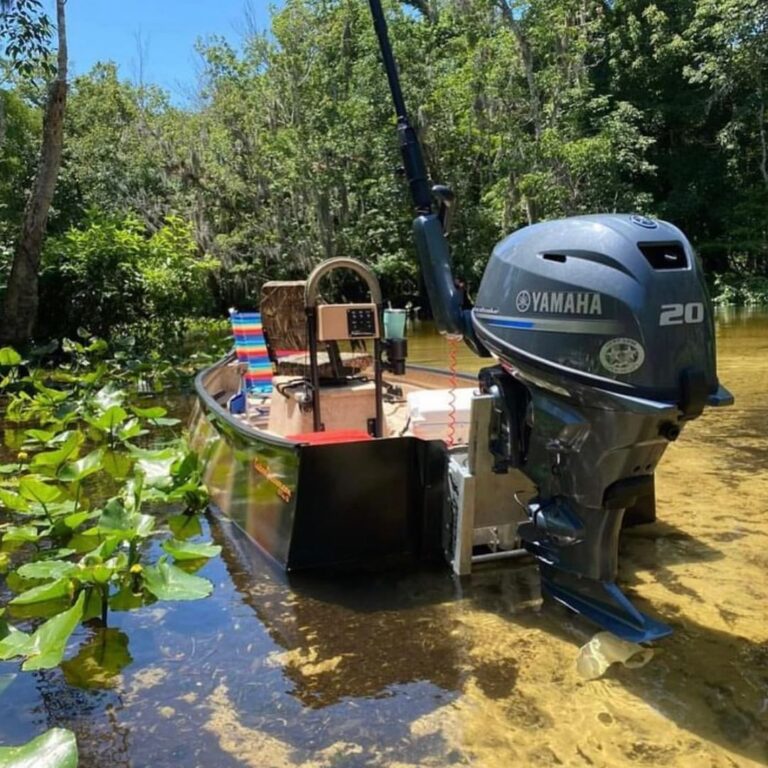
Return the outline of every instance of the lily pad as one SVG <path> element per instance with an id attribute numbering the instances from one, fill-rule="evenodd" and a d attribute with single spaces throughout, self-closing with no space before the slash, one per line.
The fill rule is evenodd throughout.
<path id="1" fill-rule="evenodd" d="M 168 458 L 148 459 L 144 458 L 139 460 L 136 465 L 139 472 L 143 473 L 147 487 L 163 488 L 171 485 L 173 481 L 171 473 L 176 457 L 174 455 Z"/>
<path id="2" fill-rule="evenodd" d="M 146 408 L 143 408 L 132 406 L 131 411 L 137 416 L 148 419 L 153 420 L 167 416 L 167 411 L 165 408 L 158 406 Z"/>
<path id="3" fill-rule="evenodd" d="M 56 431 L 49 431 L 38 429 L 29 429 L 25 431 L 25 435 L 32 440 L 45 444 L 49 443 L 56 435 Z"/>
<path id="4" fill-rule="evenodd" d="M 58 614 L 44 623 L 31 636 L 12 628 L 7 636 L 0 641 L 0 659 L 4 660 L 17 656 L 27 657 L 22 666 L 24 671 L 55 667 L 60 663 L 70 636 L 79 623 L 82 616 L 85 597 L 84 591 L 73 606 L 68 610 Z"/>
<path id="5" fill-rule="evenodd" d="M 71 432 L 61 446 L 57 450 L 43 452 L 35 455 L 31 462 L 33 467 L 58 467 L 68 460 L 76 457 L 80 446 L 84 441 L 84 435 L 79 432 Z"/>
<path id="6" fill-rule="evenodd" d="M 120 480 L 125 479 L 129 474 L 133 465 L 133 460 L 129 455 L 113 450 L 106 450 L 103 455 L 103 467 L 108 474 L 115 479 Z"/>
<path id="7" fill-rule="evenodd" d="M 0 488 L 0 504 L 6 508 L 18 512 L 25 512 L 29 510 L 29 506 L 27 501 L 23 496 L 4 489 Z"/>
<path id="8" fill-rule="evenodd" d="M 69 561 L 61 560 L 45 560 L 25 564 L 17 569 L 16 573 L 25 579 L 60 579 L 69 575 L 77 569 L 77 565 Z"/>
<path id="9" fill-rule="evenodd" d="M 61 491 L 58 487 L 48 484 L 33 476 L 25 476 L 20 480 L 19 489 L 22 496 L 29 500 L 45 504 L 55 501 L 61 496 Z"/>
<path id="10" fill-rule="evenodd" d="M 11 600 L 9 604 L 14 605 L 28 605 L 55 600 L 68 595 L 71 589 L 71 583 L 69 578 L 65 576 L 48 583 L 37 586 L 23 592 Z"/>
<path id="11" fill-rule="evenodd" d="M 53 728 L 36 738 L 23 745 L 15 747 L 0 747 L 0 768 L 77 768 L 78 760 L 78 751 L 74 734 L 70 730 L 59 728 Z"/>
<path id="12" fill-rule="evenodd" d="M 110 407 L 96 419 L 87 419 L 91 425 L 104 432 L 112 432 L 128 418 L 128 414 L 120 405 L 114 405 Z"/>
<path id="13" fill-rule="evenodd" d="M 10 347 L 0 348 L 0 366 L 17 366 L 22 362 L 22 358 L 17 351 Z"/>
<path id="14" fill-rule="evenodd" d="M 177 425 L 181 423 L 181 419 L 173 417 L 162 417 L 153 420 L 153 423 L 158 426 L 173 426 Z"/>
<path id="15" fill-rule="evenodd" d="M 35 542 L 39 539 L 39 534 L 35 526 L 10 526 L 5 532 L 2 539 L 3 543 L 22 543 Z"/>
<path id="16" fill-rule="evenodd" d="M 209 596 L 214 588 L 211 582 L 204 578 L 188 574 L 179 568 L 162 559 L 158 564 L 144 569 L 144 585 L 148 591 L 160 600 L 194 600 Z"/>
<path id="17" fill-rule="evenodd" d="M 163 549 L 176 560 L 191 560 L 215 557 L 221 552 L 221 546 L 212 544 L 209 542 L 203 542 L 197 543 L 173 539 L 167 540 L 162 544 Z"/>
<path id="18" fill-rule="evenodd" d="M 141 514 L 128 511 L 119 499 L 111 499 L 107 504 L 99 519 L 99 530 L 118 536 L 124 539 L 143 538 L 151 533 L 155 524 L 155 518 L 150 515 Z"/>
<path id="19" fill-rule="evenodd" d="M 196 514 L 179 514 L 168 518 L 168 525 L 175 538 L 179 540 L 185 540 L 202 534 L 202 527 L 199 518 Z"/>
<path id="20" fill-rule="evenodd" d="M 103 449 L 96 449 L 77 461 L 66 464 L 59 473 L 59 479 L 65 482 L 78 482 L 82 480 L 86 477 L 99 471 L 103 466 L 103 457 L 104 453 Z"/>
<path id="21" fill-rule="evenodd" d="M 124 401 L 126 396 L 126 392 L 114 384 L 108 384 L 99 390 L 94 396 L 94 402 L 99 409 L 104 412 L 108 411 L 112 407 L 121 405 Z"/>

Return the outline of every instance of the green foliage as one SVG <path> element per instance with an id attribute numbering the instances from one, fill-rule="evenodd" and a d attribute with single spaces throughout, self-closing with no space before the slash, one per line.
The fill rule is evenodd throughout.
<path id="1" fill-rule="evenodd" d="M 716 303 L 723 305 L 744 305 L 748 306 L 763 305 L 768 305 L 768 277 L 756 276 L 744 276 L 730 273 L 716 275 L 714 281 L 714 299 Z"/>
<path id="2" fill-rule="evenodd" d="M 33 766 L 37 768 L 77 768 L 78 762 L 78 752 L 75 737 L 71 731 L 61 728 L 52 728 L 24 745 L 16 747 L 0 747 L 0 767 L 5 768 L 29 768 Z"/>
<path id="3" fill-rule="evenodd" d="M 49 49 L 52 26 L 40 0 L 5 0 L 0 5 L 0 43 L 3 47 L 3 52 L 13 71 L 28 76 L 33 75 L 38 67 L 48 65 Z"/>
<path id="4" fill-rule="evenodd" d="M 202 532 L 196 516 L 208 504 L 199 462 L 182 439 L 168 433 L 180 423 L 159 406 L 138 406 L 118 383 L 118 362 L 105 357 L 104 344 L 92 339 L 86 344 L 68 342 L 72 361 L 53 368 L 32 366 L 12 349 L 0 349 L 0 361 L 13 372 L 14 389 L 8 396 L 7 418 L 19 424 L 38 422 L 46 427 L 23 429 L 16 464 L 0 478 L 0 528 L 3 569 L 11 568 L 7 583 L 17 594 L 8 601 L 9 611 L 48 618 L 30 633 L 4 622 L 0 626 L 0 660 L 21 657 L 24 671 L 58 666 L 80 622 L 98 619 L 105 628 L 109 610 L 132 610 L 155 600 L 192 600 L 210 595 L 213 586 L 206 579 L 192 575 L 167 562 L 168 556 L 194 564 L 219 554 L 221 547 L 191 539 Z M 94 666 L 99 658 L 107 665 L 92 669 L 89 679 L 105 681 L 120 669 L 128 651 L 120 637 L 104 632 L 81 648 L 82 662 Z M 151 431 L 162 444 L 152 448 L 139 447 L 131 441 Z M 166 539 L 160 558 L 153 564 L 150 543 L 155 538 Z M 173 504 L 177 513 L 166 523 L 159 511 Z M 79 675 L 83 670 L 72 660 L 64 674 Z M 113 495 L 104 501 L 104 483 L 113 489 Z"/>
<path id="5" fill-rule="evenodd" d="M 53 237 L 45 255 L 39 335 L 72 337 L 80 325 L 99 335 L 132 339 L 144 351 L 160 344 L 180 348 L 188 318 L 258 305 L 259 287 L 269 279 L 301 279 L 322 258 L 351 255 L 375 267 L 389 299 L 401 304 L 419 293 L 405 186 L 394 171 L 399 159 L 391 104 L 366 3 L 355 0 L 288 0 L 275 10 L 270 34 L 251 34 L 238 48 L 218 37 L 198 46 L 205 65 L 195 105 L 180 110 L 161 89 L 121 81 L 115 66 L 105 62 L 71 83 L 63 169 L 51 218 Z M 768 5 L 762 0 L 683 0 L 679 2 L 550 0 L 435 1 L 416 6 L 389 0 L 385 4 L 409 110 L 422 138 L 431 179 L 453 185 L 459 202 L 452 241 L 456 271 L 475 287 L 495 242 L 515 228 L 543 219 L 599 211 L 640 211 L 672 220 L 691 236 L 709 273 L 768 277 L 768 131 L 765 84 L 768 80 Z M 20 85 L 4 95 L 8 140 L 0 148 L 0 285 L 31 177 L 39 131 L 39 112 Z"/>
<path id="6" fill-rule="evenodd" d="M 94 219 L 83 229 L 71 229 L 60 237 L 48 239 L 41 277 L 41 302 L 40 325 L 42 333 L 74 335 L 81 326 L 98 335 L 107 336 L 116 328 L 140 325 L 148 317 L 167 331 L 177 326 L 182 330 L 181 322 L 187 317 L 205 313 L 211 307 L 207 284 L 208 273 L 217 266 L 215 261 L 200 257 L 189 225 L 178 217 L 169 216 L 161 228 L 149 236 L 138 220 L 130 217 L 124 220 Z"/>

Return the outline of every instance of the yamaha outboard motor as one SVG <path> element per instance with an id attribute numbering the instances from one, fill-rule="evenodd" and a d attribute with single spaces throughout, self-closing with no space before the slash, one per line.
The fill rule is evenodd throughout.
<path id="1" fill-rule="evenodd" d="M 497 245 L 484 275 L 472 315 L 475 334 L 500 362 L 499 368 L 485 372 L 485 387 L 499 398 L 498 438 L 493 443 L 498 466 L 519 468 L 536 484 L 539 496 L 529 504 L 530 521 L 518 529 L 525 545 L 540 561 L 544 588 L 555 598 L 620 635 L 639 642 L 668 634 L 668 628 L 640 614 L 616 587 L 618 538 L 625 510 L 653 500 L 653 473 L 667 445 L 678 437 L 685 422 L 700 415 L 705 406 L 730 404 L 732 397 L 717 383 L 713 316 L 700 265 L 686 237 L 675 226 L 636 215 L 594 215 L 536 224 L 518 231 Z"/>
<path id="2" fill-rule="evenodd" d="M 464 311 L 454 286 L 444 228 L 449 197 L 443 187 L 430 191 L 418 140 L 408 121 L 379 0 L 369 0 L 395 105 L 403 159 L 416 211 L 414 231 L 419 258 L 438 327 L 445 333 L 462 336 L 475 353 L 496 358 L 498 364 L 480 371 L 481 390 L 494 395 L 495 417 L 489 440 L 496 471 L 522 470 L 539 490 L 527 507 L 529 521 L 518 528 L 523 544 L 539 560 L 544 592 L 624 638 L 637 642 L 655 639 L 671 632 L 667 626 L 640 613 L 616 586 L 618 539 L 626 509 L 653 507 L 653 473 L 667 445 L 678 437 L 685 422 L 699 416 L 705 407 L 731 404 L 733 399 L 717 380 L 713 315 L 700 265 L 685 235 L 673 225 L 637 215 L 608 214 L 578 217 L 529 225 L 496 245 L 487 267 L 472 311 Z M 436 196 L 439 212 L 431 210 Z"/>

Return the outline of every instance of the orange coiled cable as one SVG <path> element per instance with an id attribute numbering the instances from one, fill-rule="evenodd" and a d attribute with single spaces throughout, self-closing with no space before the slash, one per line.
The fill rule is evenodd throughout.
<path id="1" fill-rule="evenodd" d="M 448 419 L 446 441 L 448 447 L 452 447 L 455 442 L 456 434 L 456 395 L 455 390 L 457 386 L 457 360 L 459 337 L 449 335 L 448 340 L 449 368 L 450 374 L 450 385 L 448 399 Z"/>

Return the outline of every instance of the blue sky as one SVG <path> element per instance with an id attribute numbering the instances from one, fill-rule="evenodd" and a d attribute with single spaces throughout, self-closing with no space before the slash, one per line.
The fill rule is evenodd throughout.
<path id="1" fill-rule="evenodd" d="M 271 1 L 267 0 L 71 0 L 66 4 L 70 66 L 73 74 L 85 73 L 98 61 L 112 60 L 118 64 L 123 77 L 134 80 L 138 77 L 139 48 L 137 38 L 141 39 L 144 50 L 144 82 L 159 84 L 171 92 L 175 100 L 185 101 L 187 89 L 194 86 L 198 64 L 194 49 L 195 40 L 214 34 L 223 35 L 233 42 L 238 42 L 245 28 L 246 5 L 250 8 L 251 17 L 259 29 L 268 29 Z"/>

